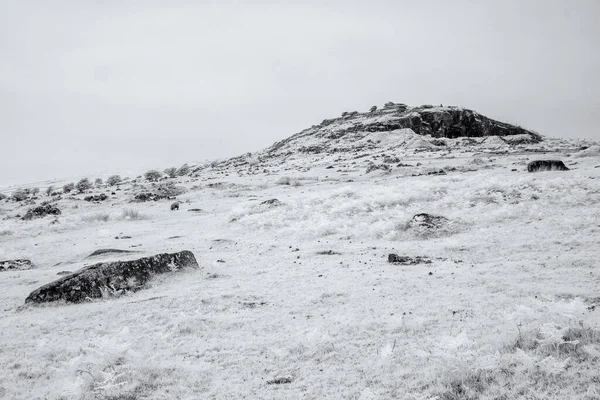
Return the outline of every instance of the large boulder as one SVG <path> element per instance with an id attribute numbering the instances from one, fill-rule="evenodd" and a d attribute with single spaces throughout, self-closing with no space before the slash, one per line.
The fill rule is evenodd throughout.
<path id="1" fill-rule="evenodd" d="M 189 250 L 171 254 L 165 253 L 135 260 L 100 263 L 85 267 L 69 275 L 41 287 L 32 292 L 26 299 L 25 303 L 39 303 L 63 300 L 67 302 L 79 303 L 89 299 L 100 298 L 111 294 L 116 295 L 128 291 L 136 291 L 143 288 L 148 281 L 155 275 L 181 270 L 185 268 L 198 268 L 198 264 L 193 254 Z"/>
<path id="2" fill-rule="evenodd" d="M 552 171 L 566 171 L 570 169 L 560 160 L 536 160 L 529 163 L 527 167 L 528 172 Z"/>

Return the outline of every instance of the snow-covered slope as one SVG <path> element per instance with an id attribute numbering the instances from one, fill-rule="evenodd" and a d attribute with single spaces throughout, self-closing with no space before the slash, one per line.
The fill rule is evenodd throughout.
<path id="1" fill-rule="evenodd" d="M 390 130 L 352 131 L 351 124 L 371 117 L 358 115 L 303 132 L 267 150 L 199 167 L 188 175 L 152 184 L 136 177 L 117 187 L 100 187 L 83 194 L 42 195 L 24 202 L 0 201 L 0 259 L 31 258 L 37 269 L 0 272 L 0 399 L 441 399 L 598 398 L 597 366 L 600 361 L 600 277 L 597 246 L 600 235 L 600 158 L 593 143 L 548 139 L 533 144 L 519 136 L 435 137 L 397 126 Z M 135 250 L 128 259 L 181 250 L 192 250 L 204 270 L 161 276 L 146 290 L 82 304 L 23 305 L 29 292 L 57 278 L 62 271 L 73 271 L 93 261 L 86 256 L 98 249 Z M 171 200 L 132 202 L 136 193 L 155 190 L 167 181 L 184 188 L 179 211 L 170 211 Z M 62 210 L 62 215 L 24 221 L 16 216 L 48 199 Z M 525 167 L 530 160 L 561 159 L 571 170 L 528 173 Z M 410 223 L 420 212 L 445 217 L 444 224 L 433 228 Z M 388 264 L 389 253 L 429 260 L 415 265 Z M 84 200 L 85 195 L 106 193 L 108 200 L 96 204 Z M 345 126 L 344 136 L 327 138 L 326 129 Z M 300 152 L 311 146 L 322 146 L 323 152 Z M 118 258 L 113 256 L 94 258 L 93 262 Z"/>

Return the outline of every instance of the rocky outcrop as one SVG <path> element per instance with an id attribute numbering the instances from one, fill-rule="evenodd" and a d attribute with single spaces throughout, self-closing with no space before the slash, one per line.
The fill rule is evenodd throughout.
<path id="1" fill-rule="evenodd" d="M 351 151 L 353 147 L 339 146 L 341 141 L 356 142 L 372 133 L 379 132 L 389 132 L 408 129 L 421 136 L 429 135 L 433 138 L 471 138 L 502 137 L 509 145 L 514 143 L 509 139 L 515 137 L 514 144 L 523 143 L 534 143 L 542 140 L 541 135 L 523 128 L 489 118 L 472 110 L 460 107 L 448 106 L 433 106 L 427 105 L 415 107 L 389 102 L 380 110 L 373 110 L 363 113 L 349 113 L 340 118 L 328 119 L 282 141 L 276 143 L 263 152 L 267 156 L 282 152 L 293 152 L 314 153 Z M 333 141 L 337 142 L 334 147 L 328 144 Z"/>
<path id="2" fill-rule="evenodd" d="M 62 300 L 68 302 L 76 303 L 91 299 L 120 294 L 129 291 L 141 290 L 154 275 L 177 271 L 187 268 L 198 268 L 198 264 L 193 254 L 189 250 L 170 254 L 165 253 L 135 260 L 100 263 L 85 267 L 71 274 L 39 288 L 31 293 L 26 299 L 25 303 L 37 303 L 50 302 Z"/>
<path id="3" fill-rule="evenodd" d="M 27 270 L 35 268 L 30 260 L 26 259 L 14 259 L 12 260 L 8 260 L 0 261 L 0 272 L 5 271 L 10 271 Z"/>
<path id="4" fill-rule="evenodd" d="M 536 160 L 529 163 L 527 167 L 528 172 L 552 171 L 566 171 L 570 169 L 560 160 Z"/>

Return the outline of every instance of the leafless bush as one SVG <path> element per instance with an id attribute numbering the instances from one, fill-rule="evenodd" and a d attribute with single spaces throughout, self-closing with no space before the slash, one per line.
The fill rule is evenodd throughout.
<path id="1" fill-rule="evenodd" d="M 118 185 L 120 182 L 121 184 L 122 178 L 118 175 L 112 175 L 106 180 L 107 185 L 112 186 Z"/>
<path id="2" fill-rule="evenodd" d="M 183 164 L 176 172 L 178 176 L 184 176 L 190 173 L 190 168 L 187 163 L 185 164 Z"/>
<path id="3" fill-rule="evenodd" d="M 163 175 L 160 171 L 156 170 L 149 170 L 151 171 L 147 171 L 144 175 L 145 179 L 151 182 L 155 182 L 159 180 L 162 176 Z"/>
<path id="4" fill-rule="evenodd" d="M 103 180 L 100 178 L 96 178 L 95 181 L 94 185 L 97 187 L 102 187 L 103 185 Z"/>
<path id="5" fill-rule="evenodd" d="M 166 175 L 170 178 L 175 178 L 177 175 L 177 168 L 173 167 L 171 167 L 164 170 L 165 175 Z"/>
<path id="6" fill-rule="evenodd" d="M 17 189 L 19 190 L 14 191 L 11 196 L 12 200 L 17 201 L 21 201 L 26 200 L 29 196 L 28 192 L 27 191 L 22 189 Z"/>
<path id="7" fill-rule="evenodd" d="M 75 189 L 75 184 L 73 183 L 68 183 L 63 186 L 63 192 L 65 193 L 69 193 Z"/>
<path id="8" fill-rule="evenodd" d="M 88 178 L 82 178 L 75 186 L 76 188 L 79 193 L 82 193 L 90 189 L 91 189 L 92 185 Z"/>

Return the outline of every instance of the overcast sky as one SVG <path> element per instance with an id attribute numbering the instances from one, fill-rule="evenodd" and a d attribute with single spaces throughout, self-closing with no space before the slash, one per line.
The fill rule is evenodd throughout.
<path id="1" fill-rule="evenodd" d="M 550 136 L 600 139 L 598 120 L 600 113 L 600 1 L 506 0 L 440 1 L 222 1 L 0 0 L 0 186 L 73 176 L 142 168 L 178 166 L 185 162 L 228 157 L 260 149 L 347 109 L 363 111 L 391 100 L 412 105 L 429 104 L 460 105 Z"/>

